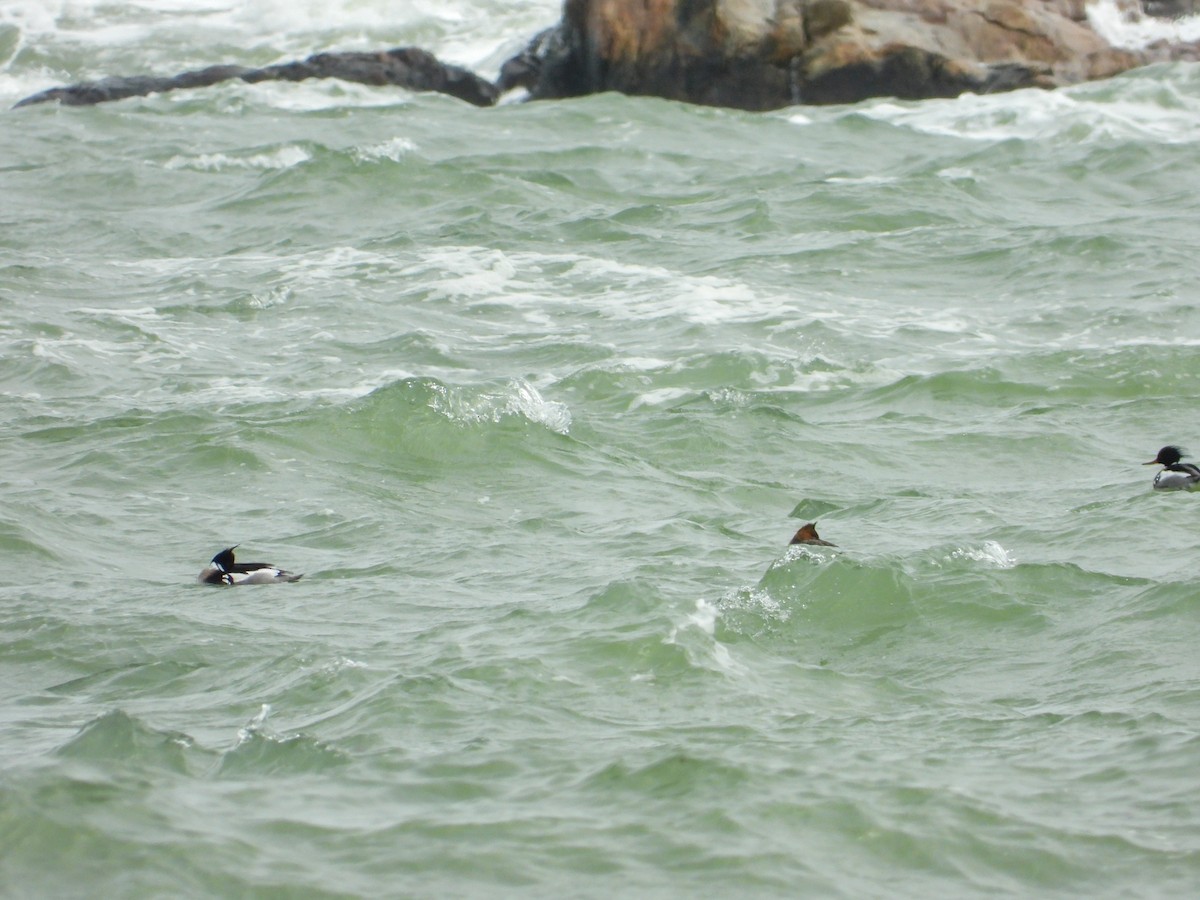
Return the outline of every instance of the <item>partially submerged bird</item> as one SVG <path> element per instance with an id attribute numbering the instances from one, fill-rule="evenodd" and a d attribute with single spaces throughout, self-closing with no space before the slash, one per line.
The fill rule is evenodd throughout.
<path id="1" fill-rule="evenodd" d="M 1177 446 L 1169 445 L 1161 448 L 1155 459 L 1143 464 L 1164 466 L 1155 476 L 1152 487 L 1156 490 L 1193 490 L 1200 489 L 1200 468 L 1193 464 L 1180 462 L 1184 452 Z"/>
<path id="2" fill-rule="evenodd" d="M 836 545 L 822 539 L 818 535 L 815 522 L 803 525 L 795 534 L 789 544 L 817 545 L 822 546 L 836 547 Z"/>
<path id="3" fill-rule="evenodd" d="M 234 549 L 239 545 L 235 545 L 216 554 L 198 577 L 199 582 L 210 584 L 225 584 L 230 585 L 282 583 L 299 581 L 303 574 L 294 574 L 269 563 L 235 563 Z"/>

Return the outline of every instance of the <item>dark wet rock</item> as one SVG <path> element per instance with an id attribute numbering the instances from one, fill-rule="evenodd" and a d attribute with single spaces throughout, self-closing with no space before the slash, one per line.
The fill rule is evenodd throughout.
<path id="1" fill-rule="evenodd" d="M 429 52 L 416 48 L 397 48 L 384 52 L 354 52 L 317 54 L 303 61 L 268 67 L 240 76 L 244 81 L 253 82 L 276 79 L 300 81 L 312 78 L 331 78 L 377 86 L 399 86 L 412 90 L 445 93 L 477 106 L 491 106 L 499 96 L 493 84 L 464 68 L 443 63 Z"/>
<path id="2" fill-rule="evenodd" d="M 556 56 L 558 52 L 553 43 L 561 38 L 561 29 L 557 27 L 545 29 L 533 38 L 520 53 L 506 61 L 502 66 L 495 86 L 501 94 L 520 88 L 532 91 L 541 77 L 543 59 Z"/>
<path id="3" fill-rule="evenodd" d="M 182 88 L 201 87 L 238 77 L 253 70 L 244 67 L 218 65 L 169 77 L 138 76 L 130 77 L 112 77 L 93 82 L 86 82 L 59 88 L 53 88 L 26 98 L 17 103 L 17 107 L 54 101 L 73 106 L 90 105 Z"/>
<path id="4" fill-rule="evenodd" d="M 301 81 L 311 78 L 331 78 L 377 86 L 397 86 L 412 90 L 444 92 L 478 106 L 492 106 L 498 95 L 495 86 L 490 82 L 461 67 L 445 64 L 426 51 L 416 48 L 398 48 L 381 52 L 321 53 L 300 61 L 261 68 L 221 65 L 190 71 L 171 77 L 115 77 L 48 90 L 19 101 L 17 107 L 56 100 L 66 105 L 86 105 L 185 88 L 201 87 L 236 78 L 251 83 L 273 80 Z"/>

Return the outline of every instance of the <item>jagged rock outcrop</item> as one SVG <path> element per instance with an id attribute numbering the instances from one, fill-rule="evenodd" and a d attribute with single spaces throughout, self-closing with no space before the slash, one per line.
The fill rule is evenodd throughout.
<path id="1" fill-rule="evenodd" d="M 502 71 L 500 87 L 523 84 L 535 98 L 567 97 L 610 90 L 749 109 L 769 109 L 797 103 L 844 103 L 882 95 L 911 99 L 954 96 L 965 91 L 989 92 L 1029 86 L 1052 87 L 1110 76 L 1145 63 L 1147 56 L 1112 47 L 1087 23 L 1084 0 L 567 0 L 561 25 L 541 35 Z"/>
<path id="2" fill-rule="evenodd" d="M 255 69 L 220 65 L 170 78 L 115 78 L 48 90 L 20 102 L 19 106 L 54 100 L 69 104 L 87 104 L 237 78 L 250 82 L 330 77 L 365 83 L 444 92 L 479 106 L 492 105 L 503 92 L 523 86 L 533 99 L 561 98 L 610 91 L 761 111 L 796 104 L 850 103 L 878 95 L 914 99 L 954 96 L 967 91 L 985 93 L 1033 86 L 1048 88 L 1108 77 L 1146 63 L 1200 57 L 1198 46 L 1161 44 L 1136 52 L 1111 46 L 1087 21 L 1085 0 L 565 0 L 561 23 L 539 34 L 522 53 L 505 63 L 495 84 L 413 47 L 377 53 L 323 53 L 298 62 Z M 1147 9 L 1169 15 L 1195 12 L 1200 0 L 1122 0 L 1135 15 Z"/>

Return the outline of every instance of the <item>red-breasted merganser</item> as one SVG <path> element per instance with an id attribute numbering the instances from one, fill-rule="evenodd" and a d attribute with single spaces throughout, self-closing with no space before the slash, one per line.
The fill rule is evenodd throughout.
<path id="1" fill-rule="evenodd" d="M 1193 464 L 1181 462 L 1183 454 L 1178 446 L 1168 445 L 1160 449 L 1155 459 L 1148 462 L 1143 465 L 1161 465 L 1165 467 L 1156 474 L 1153 483 L 1154 490 L 1200 490 L 1200 468 Z"/>
<path id="2" fill-rule="evenodd" d="M 836 547 L 836 545 L 822 539 L 819 536 L 816 529 L 816 522 L 803 525 L 796 533 L 791 540 L 789 544 L 818 545 L 823 546 Z"/>
<path id="3" fill-rule="evenodd" d="M 225 584 L 230 585 L 263 584 L 294 582 L 302 578 L 303 574 L 294 574 L 268 563 L 236 563 L 233 550 L 239 545 L 235 545 L 216 554 L 208 565 L 197 577 L 200 582 L 208 584 Z"/>

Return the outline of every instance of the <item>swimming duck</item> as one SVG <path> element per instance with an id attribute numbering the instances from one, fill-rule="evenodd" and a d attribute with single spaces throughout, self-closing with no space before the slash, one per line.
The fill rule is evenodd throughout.
<path id="1" fill-rule="evenodd" d="M 1193 464 L 1181 462 L 1183 454 L 1178 446 L 1169 445 L 1160 449 L 1155 459 L 1148 462 L 1143 465 L 1161 465 L 1165 467 L 1156 474 L 1153 483 L 1154 490 L 1193 490 L 1200 489 L 1200 468 Z"/>
<path id="2" fill-rule="evenodd" d="M 222 584 L 233 585 L 282 583 L 299 581 L 303 574 L 294 574 L 268 563 L 235 563 L 234 550 L 238 544 L 217 553 L 197 578 L 200 582 L 208 584 Z"/>
<path id="3" fill-rule="evenodd" d="M 822 539 L 818 535 L 815 522 L 803 525 L 796 533 L 791 540 L 790 544 L 816 545 L 832 547 L 836 547 L 836 545 Z"/>

